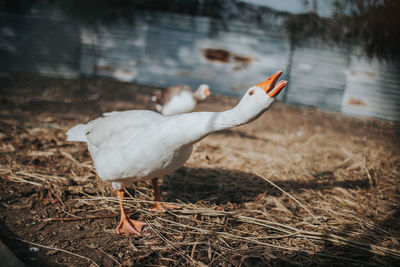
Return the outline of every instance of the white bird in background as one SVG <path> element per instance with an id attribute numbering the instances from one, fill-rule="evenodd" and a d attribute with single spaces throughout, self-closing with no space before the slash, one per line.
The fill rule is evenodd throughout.
<path id="1" fill-rule="evenodd" d="M 161 202 L 158 187 L 158 178 L 170 173 L 182 166 L 188 159 L 192 152 L 193 144 L 201 140 L 210 133 L 245 124 L 254 120 L 263 114 L 273 102 L 275 96 L 286 86 L 287 81 L 276 82 L 283 72 L 279 71 L 265 81 L 250 88 L 234 108 L 223 112 L 196 112 L 166 117 L 155 112 L 144 110 L 134 110 L 118 112 L 105 113 L 103 117 L 98 118 L 86 124 L 76 125 L 67 132 L 67 140 L 74 141 L 86 142 L 97 172 L 99 176 L 103 181 L 112 183 L 119 199 L 121 214 L 121 219 L 116 231 L 121 234 L 132 235 L 140 235 L 144 222 L 129 219 L 125 213 L 123 204 L 124 194 L 123 187 L 130 187 L 134 181 L 152 180 L 155 193 L 155 203 L 151 209 L 161 211 L 177 207 Z"/>
<path id="2" fill-rule="evenodd" d="M 185 113 L 191 112 L 195 107 L 197 103 L 205 100 L 210 94 L 210 90 L 208 85 L 202 83 L 194 93 L 190 86 L 184 85 L 173 86 L 168 88 L 164 91 L 160 92 L 160 96 L 153 96 L 152 99 L 153 102 L 158 102 L 156 105 L 156 110 L 162 114 L 162 115 L 167 116 Z"/>

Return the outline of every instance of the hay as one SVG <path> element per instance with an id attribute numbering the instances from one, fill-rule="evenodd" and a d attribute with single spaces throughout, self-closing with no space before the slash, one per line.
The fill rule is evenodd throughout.
<path id="1" fill-rule="evenodd" d="M 182 208 L 162 214 L 149 212 L 148 208 L 152 204 L 153 194 L 150 183 L 138 182 L 128 193 L 135 197 L 126 199 L 126 206 L 129 213 L 147 223 L 141 239 L 118 236 L 114 232 L 119 212 L 118 201 L 112 189 L 97 178 L 86 147 L 82 144 L 66 142 L 64 134 L 69 127 L 89 117 L 87 113 L 75 114 L 74 119 L 67 120 L 64 114 L 41 113 L 22 123 L 2 111 L 0 130 L 6 125 L 13 125 L 3 138 L 5 144 L 0 168 L 3 190 L 4 223 L 11 229 L 11 210 L 45 212 L 49 215 L 31 219 L 37 226 L 21 227 L 16 233 L 17 238 L 36 245 L 73 253 L 82 256 L 82 260 L 69 258 L 62 254 L 49 254 L 44 258 L 52 263 L 62 260 L 71 264 L 86 264 L 88 260 L 100 265 L 127 265 L 133 264 L 210 266 L 231 265 L 236 266 L 298 264 L 308 265 L 345 264 L 373 265 L 394 264 L 400 260 L 398 203 L 399 199 L 400 155 L 396 140 L 396 125 L 381 122 L 350 119 L 305 109 L 293 108 L 277 103 L 274 108 L 252 124 L 240 128 L 211 135 L 196 145 L 192 156 L 185 166 L 162 180 L 161 190 L 166 200 Z M 41 232 L 49 233 L 63 227 L 71 228 L 73 225 L 86 231 L 77 230 L 74 235 L 61 235 L 38 240 Z M 219 98 L 215 97 L 199 109 L 224 109 L 236 101 L 222 98 L 229 103 L 223 106 Z M 39 126 L 42 119 L 48 124 L 49 118 L 60 125 L 53 127 L 39 127 L 36 132 L 22 130 L 30 124 Z M 52 199 L 54 204 L 49 206 L 41 203 L 43 198 Z M 100 232 L 91 230 L 94 225 L 102 227 Z M 42 229 L 32 234 L 31 227 Z M 31 192 L 27 197 L 17 192 Z M 68 240 L 66 247 L 61 247 L 63 240 Z M 105 100 L 105 106 L 111 106 L 110 100 Z M 275 121 L 276 125 L 271 128 L 269 121 Z M 88 252 L 84 247 L 93 247 Z"/>

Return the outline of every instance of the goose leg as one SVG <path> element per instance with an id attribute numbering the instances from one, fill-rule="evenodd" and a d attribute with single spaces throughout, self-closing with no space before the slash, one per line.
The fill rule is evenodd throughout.
<path id="1" fill-rule="evenodd" d="M 144 222 L 132 220 L 128 218 L 124 210 L 123 202 L 124 196 L 124 192 L 123 190 L 119 190 L 118 189 L 117 194 L 119 201 L 121 213 L 121 217 L 120 222 L 116 230 L 118 234 L 133 235 L 141 236 L 141 231 L 142 229 L 145 224 Z"/>
<path id="2" fill-rule="evenodd" d="M 162 202 L 161 201 L 158 184 L 158 178 L 153 178 L 152 181 L 152 186 L 153 184 L 155 198 L 154 199 L 155 203 L 150 207 L 150 211 L 154 211 L 165 212 L 165 210 L 172 209 L 178 209 L 179 207 L 174 205 Z"/>

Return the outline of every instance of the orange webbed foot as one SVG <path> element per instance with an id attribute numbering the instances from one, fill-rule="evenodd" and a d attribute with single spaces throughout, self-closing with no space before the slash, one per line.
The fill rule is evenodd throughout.
<path id="1" fill-rule="evenodd" d="M 144 225 L 145 226 L 147 224 L 141 221 L 132 220 L 127 218 L 120 220 L 120 223 L 116 229 L 116 230 L 118 234 L 131 235 L 141 236 L 141 232 Z"/>
<path id="2" fill-rule="evenodd" d="M 168 210 L 178 209 L 181 207 L 174 205 L 162 202 L 157 202 L 150 207 L 150 211 L 166 212 L 164 211 Z"/>

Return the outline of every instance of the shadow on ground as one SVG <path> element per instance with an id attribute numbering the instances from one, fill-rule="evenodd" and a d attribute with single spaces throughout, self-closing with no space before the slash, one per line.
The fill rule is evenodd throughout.
<path id="1" fill-rule="evenodd" d="M 333 255 L 338 258 L 330 257 L 332 258 L 327 257 L 326 260 L 334 261 L 341 257 L 348 257 L 350 253 L 352 260 L 360 261 L 360 265 L 364 265 L 366 262 L 370 262 L 372 266 L 377 266 L 375 262 L 381 262 L 383 266 L 390 262 L 394 263 L 396 259 L 382 253 L 381 257 L 371 251 L 376 250 L 375 245 L 381 244 L 386 240 L 384 239 L 394 238 L 395 234 L 390 233 L 390 231 L 399 231 L 400 227 L 400 210 L 397 206 L 388 216 L 381 221 L 365 229 L 357 239 L 348 235 L 352 230 L 351 226 L 347 227 L 349 231 L 343 231 L 340 233 L 342 237 L 347 237 L 348 239 L 347 244 L 340 245 L 334 245 L 327 240 L 327 235 L 324 239 L 324 247 L 317 255 L 323 259 L 325 255 Z M 354 248 L 356 247 L 352 244 L 360 244 L 364 246 L 363 250 Z M 392 229 L 388 231 L 382 229 Z"/>
<path id="2" fill-rule="evenodd" d="M 228 202 L 235 203 L 241 203 L 251 201 L 259 195 L 264 193 L 268 196 L 279 196 L 283 193 L 260 177 L 254 174 L 237 170 L 182 167 L 172 174 L 168 175 L 164 178 L 164 182 L 161 186 L 161 190 L 166 192 L 165 200 L 174 201 L 179 200 L 184 202 L 193 203 L 201 201 L 206 201 L 216 204 L 224 204 Z M 274 183 L 287 192 L 291 193 L 298 192 L 309 189 L 314 190 L 322 190 L 340 187 L 345 189 L 364 188 L 369 188 L 369 183 L 367 179 L 349 180 L 336 180 L 334 176 L 330 176 L 330 179 L 318 179 L 320 178 L 317 174 L 314 179 L 310 181 L 273 181 Z"/>

